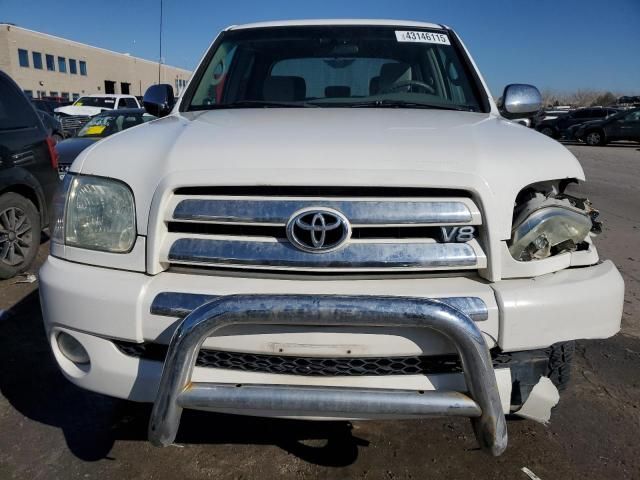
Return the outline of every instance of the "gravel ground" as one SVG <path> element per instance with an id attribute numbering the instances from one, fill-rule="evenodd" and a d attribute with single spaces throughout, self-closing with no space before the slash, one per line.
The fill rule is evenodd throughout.
<path id="1" fill-rule="evenodd" d="M 509 447 L 503 456 L 493 459 L 478 451 L 468 420 L 431 419 L 418 421 L 317 423 L 273 420 L 185 412 L 178 440 L 179 446 L 156 450 L 145 441 L 150 408 L 82 391 L 65 380 L 55 367 L 44 337 L 36 284 L 0 283 L 0 478 L 99 478 L 103 479 L 192 478 L 369 478 L 400 479 L 491 478 L 528 480 L 521 468 L 526 466 L 542 479 L 615 479 L 640 478 L 640 457 L 636 452 L 640 431 L 640 192 L 640 145 L 631 145 L 597 148 L 569 145 L 584 167 L 589 183 L 577 189 L 591 198 L 601 212 L 606 228 L 597 243 L 602 257 L 614 259 L 626 281 L 626 296 L 622 332 L 608 341 L 579 341 L 572 384 L 555 410 L 549 427 L 525 420 L 509 421 Z M 46 242 L 41 248 L 39 263 L 46 257 Z"/>

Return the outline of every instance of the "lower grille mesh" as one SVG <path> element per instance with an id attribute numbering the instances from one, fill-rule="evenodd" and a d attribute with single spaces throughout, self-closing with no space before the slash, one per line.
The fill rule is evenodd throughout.
<path id="1" fill-rule="evenodd" d="M 195 365 L 202 367 L 237 370 L 258 373 L 282 374 L 312 376 L 370 376 L 454 373 L 462 371 L 460 361 L 456 355 L 449 355 L 430 357 L 413 356 L 405 357 L 355 357 L 329 358 L 286 356 L 230 352 L 207 350 L 200 350 Z M 149 343 L 140 344 L 118 341 L 113 342 L 122 353 L 134 357 L 163 362 L 167 352 L 167 346 Z"/>

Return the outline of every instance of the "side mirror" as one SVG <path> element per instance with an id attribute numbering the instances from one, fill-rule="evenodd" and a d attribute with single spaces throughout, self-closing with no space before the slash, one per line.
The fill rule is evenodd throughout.
<path id="1" fill-rule="evenodd" d="M 143 99 L 143 104 L 146 111 L 150 114 L 158 117 L 162 117 L 168 115 L 175 104 L 175 99 L 172 86 L 168 84 L 160 84 L 156 85 L 153 85 L 146 90 Z"/>
<path id="2" fill-rule="evenodd" d="M 532 85 L 522 84 L 510 84 L 505 87 L 503 95 L 499 107 L 502 115 L 507 118 L 515 118 L 524 116 L 533 115 L 542 109 L 542 97 L 538 89 Z"/>

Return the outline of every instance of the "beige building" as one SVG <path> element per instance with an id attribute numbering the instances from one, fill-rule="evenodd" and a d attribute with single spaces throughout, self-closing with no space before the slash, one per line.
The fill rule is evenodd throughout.
<path id="1" fill-rule="evenodd" d="M 34 31 L 8 24 L 0 23 L 0 69 L 13 78 L 27 94 L 35 98 L 46 96 L 58 96 L 67 97 L 71 100 L 83 95 L 111 93 L 142 95 L 149 86 L 158 83 L 158 63 Z M 177 95 L 181 94 L 191 74 L 188 70 L 162 64 L 160 71 L 160 83 L 172 84 Z"/>

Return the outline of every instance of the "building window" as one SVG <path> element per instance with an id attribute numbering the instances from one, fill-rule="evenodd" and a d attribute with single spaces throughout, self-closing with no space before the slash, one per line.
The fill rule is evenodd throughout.
<path id="1" fill-rule="evenodd" d="M 106 80 L 104 81 L 105 89 L 104 93 L 107 94 L 115 94 L 115 83 L 117 82 L 113 81 Z"/>
<path id="2" fill-rule="evenodd" d="M 55 60 L 53 55 L 46 54 L 45 59 L 46 57 L 46 66 L 48 71 L 55 71 Z"/>
<path id="3" fill-rule="evenodd" d="M 77 74 L 77 64 L 75 59 L 69 59 L 69 68 L 70 74 Z"/>
<path id="4" fill-rule="evenodd" d="M 69 93 L 67 92 L 63 92 L 62 91 L 61 96 L 65 101 L 68 101 L 69 99 Z"/>
<path id="5" fill-rule="evenodd" d="M 43 69 L 42 56 L 40 52 L 32 52 L 33 65 L 35 69 Z"/>
<path id="6" fill-rule="evenodd" d="M 50 91 L 50 96 L 53 97 L 58 97 L 58 92 L 56 91 Z"/>
<path id="7" fill-rule="evenodd" d="M 38 91 L 37 94 L 38 92 L 38 97 L 36 98 L 42 98 L 46 96 L 46 92 L 44 91 Z"/>
<path id="8" fill-rule="evenodd" d="M 81 75 L 85 76 L 87 75 L 87 71 L 86 62 L 84 61 L 79 61 L 80 73 Z"/>
<path id="9" fill-rule="evenodd" d="M 18 49 L 19 61 L 19 65 L 22 67 L 29 67 L 29 62 L 28 51 L 23 49 Z"/>
<path id="10" fill-rule="evenodd" d="M 72 93 L 72 100 L 75 101 L 81 96 L 77 93 Z"/>
<path id="11" fill-rule="evenodd" d="M 31 90 L 24 90 L 25 95 L 30 98 L 33 98 L 33 91 Z"/>
<path id="12" fill-rule="evenodd" d="M 64 57 L 58 57 L 58 71 L 62 73 L 66 73 L 67 69 L 66 68 L 66 58 Z"/>

